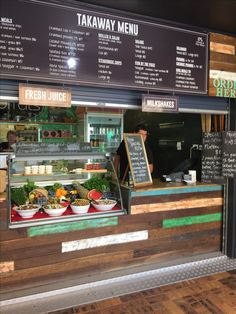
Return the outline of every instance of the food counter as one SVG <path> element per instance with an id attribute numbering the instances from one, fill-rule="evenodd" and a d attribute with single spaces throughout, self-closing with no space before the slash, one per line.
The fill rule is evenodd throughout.
<path id="1" fill-rule="evenodd" d="M 0 263 L 2 288 L 2 299 L 7 298 L 11 295 L 20 296 L 31 292 L 34 287 L 38 291 L 47 291 L 54 283 L 66 285 L 67 279 L 70 284 L 90 281 L 94 277 L 102 279 L 114 276 L 117 269 L 126 270 L 140 265 L 163 264 L 171 262 L 178 264 L 180 258 L 207 253 L 221 252 L 222 242 L 222 218 L 224 198 L 223 196 L 224 190 L 222 185 L 206 184 L 198 183 L 190 187 L 180 183 L 164 183 L 155 181 L 152 186 L 137 189 L 121 186 L 124 208 L 128 207 L 129 215 L 117 215 L 105 217 L 88 217 L 84 220 L 62 221 L 54 221 L 49 224 L 28 226 L 12 229 L 8 229 L 7 216 L 7 205 L 4 194 L 1 195 L 0 207 L 1 223 L 1 259 Z"/>
<path id="2" fill-rule="evenodd" d="M 174 210 L 192 208 L 199 208 L 215 206 L 223 206 L 223 185 L 207 184 L 199 182 L 187 185 L 184 183 L 171 182 L 167 183 L 159 180 L 154 180 L 153 185 L 143 188 L 136 188 L 124 186 L 121 186 L 125 207 L 128 209 L 130 214 L 136 214 L 158 212 L 168 210 Z"/>

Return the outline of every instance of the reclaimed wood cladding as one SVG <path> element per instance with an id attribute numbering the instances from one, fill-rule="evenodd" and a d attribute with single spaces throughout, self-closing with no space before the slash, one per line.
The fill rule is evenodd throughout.
<path id="1" fill-rule="evenodd" d="M 223 202 L 222 191 L 211 191 L 207 192 L 184 193 L 180 194 L 171 194 L 154 196 L 142 196 L 132 197 L 131 202 L 131 214 L 139 214 L 143 212 L 168 211 L 168 210 L 173 211 L 186 208 L 197 208 L 215 206 L 222 206 Z"/>
<path id="2" fill-rule="evenodd" d="M 231 86 L 232 91 L 227 92 L 221 96 L 220 92 L 217 96 L 216 88 L 213 84 L 213 80 L 216 76 L 222 79 L 231 80 L 235 82 L 236 78 L 236 37 L 229 36 L 215 33 L 210 33 L 210 45 L 209 80 L 209 94 L 210 96 L 231 97 L 235 97 L 236 92 Z"/>
<path id="3" fill-rule="evenodd" d="M 1 224 L 1 238 L 0 265 L 6 263 L 13 263 L 14 267 L 4 271 L 0 275 L 2 293 L 16 292 L 24 288 L 29 288 L 51 284 L 63 281 L 69 278 L 73 280 L 76 276 L 85 282 L 87 279 L 102 273 L 111 273 L 119 269 L 125 269 L 145 264 L 155 264 L 168 262 L 175 259 L 197 255 L 203 253 L 216 252 L 221 250 L 222 227 L 222 221 L 220 220 L 168 228 L 163 228 L 163 222 L 165 218 L 172 219 L 222 213 L 222 204 L 210 206 L 206 201 L 204 207 L 191 207 L 191 202 L 197 198 L 203 200 L 218 198 L 223 198 L 222 191 L 210 191 L 206 192 L 186 193 L 175 195 L 167 195 L 143 197 L 132 197 L 132 207 L 139 203 L 167 203 L 171 201 L 181 204 L 185 199 L 189 201 L 188 206 L 179 207 L 175 210 L 170 210 L 159 211 L 142 214 L 118 216 L 118 225 L 114 226 L 95 227 L 84 230 L 69 231 L 64 233 L 43 235 L 30 237 L 26 228 L 14 229 L 8 229 L 5 224 Z M 105 235 L 125 233 L 148 230 L 148 239 L 129 243 L 115 244 L 70 252 L 62 253 L 61 248 L 62 242 L 92 238 Z M 1 222 L 6 213 L 6 202 L 2 202 L 0 206 Z"/>

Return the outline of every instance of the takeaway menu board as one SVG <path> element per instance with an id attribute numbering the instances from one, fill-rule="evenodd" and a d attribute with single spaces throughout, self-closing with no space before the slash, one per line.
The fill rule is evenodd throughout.
<path id="1" fill-rule="evenodd" d="M 196 32 L 185 29 L 176 28 L 147 21 L 142 21 L 128 17 L 123 14 L 115 15 L 92 9 L 85 9 L 81 6 L 72 7 L 44 2 L 37 2 L 14 0 L 0 0 L 1 13 L 0 18 L 0 67 L 1 77 L 7 79 L 25 79 L 33 81 L 58 82 L 95 86 L 151 90 L 168 90 L 199 94 L 207 94 L 208 48 L 208 34 Z"/>

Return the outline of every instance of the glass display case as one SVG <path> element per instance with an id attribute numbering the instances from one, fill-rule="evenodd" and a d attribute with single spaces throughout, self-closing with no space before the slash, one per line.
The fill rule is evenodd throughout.
<path id="1" fill-rule="evenodd" d="M 103 153 L 85 152 L 66 152 L 59 154 L 51 151 L 47 154 L 27 151 L 24 153 L 19 153 L 11 154 L 8 159 L 8 187 L 9 227 L 14 228 L 37 225 L 50 224 L 55 222 L 74 221 L 78 220 L 121 215 L 126 213 L 123 207 L 119 184 L 112 161 L 109 156 Z"/>

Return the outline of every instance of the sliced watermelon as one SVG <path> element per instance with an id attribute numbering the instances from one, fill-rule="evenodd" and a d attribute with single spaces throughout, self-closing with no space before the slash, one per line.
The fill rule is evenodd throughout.
<path id="1" fill-rule="evenodd" d="M 89 191 L 87 195 L 87 198 L 91 200 L 99 200 L 103 195 L 104 194 L 100 192 L 95 189 L 93 189 Z"/>

